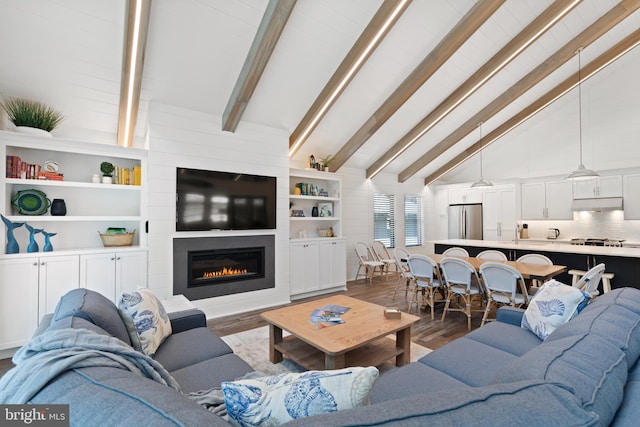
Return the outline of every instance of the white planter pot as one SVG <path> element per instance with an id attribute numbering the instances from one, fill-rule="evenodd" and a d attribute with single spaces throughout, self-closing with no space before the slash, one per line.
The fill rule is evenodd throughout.
<path id="1" fill-rule="evenodd" d="M 105 184 L 112 184 L 113 182 L 112 177 L 110 176 L 103 176 L 102 179 L 102 183 Z"/>
<path id="2" fill-rule="evenodd" d="M 15 130 L 19 133 L 22 133 L 36 135 L 49 137 L 53 137 L 51 133 L 45 130 L 31 127 L 21 126 L 16 126 Z"/>

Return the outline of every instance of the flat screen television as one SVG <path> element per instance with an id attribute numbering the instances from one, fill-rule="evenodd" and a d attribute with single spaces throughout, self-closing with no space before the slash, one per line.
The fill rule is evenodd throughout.
<path id="1" fill-rule="evenodd" d="M 177 168 L 176 189 L 176 231 L 183 231 L 276 229 L 276 177 L 184 168 Z"/>

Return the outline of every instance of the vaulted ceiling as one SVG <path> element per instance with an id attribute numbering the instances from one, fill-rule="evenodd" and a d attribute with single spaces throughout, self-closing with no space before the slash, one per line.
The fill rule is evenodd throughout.
<path id="1" fill-rule="evenodd" d="M 136 131 L 138 141 L 144 136 L 150 102 L 159 102 L 227 118 L 230 114 L 245 122 L 287 129 L 291 136 L 292 164 L 304 164 L 308 156 L 336 155 L 333 167 L 360 168 L 373 177 L 379 170 L 397 175 L 400 182 L 416 176 L 431 182 L 522 123 L 574 88 L 578 81 L 576 50 L 582 47 L 580 76 L 585 80 L 625 55 L 640 57 L 635 47 L 640 41 L 640 0 L 280 0 L 153 0 L 150 13 Z M 32 97 L 61 109 L 67 118 L 55 133 L 61 136 L 90 138 L 115 144 L 123 69 L 124 36 L 128 17 L 126 0 L 1 0 L 0 5 L 0 95 Z M 616 99 L 603 101 L 603 114 L 614 111 Z M 244 81 L 249 85 L 241 96 L 235 86 Z M 261 75 L 249 67 L 263 65 Z M 234 113 L 234 100 L 240 100 Z"/>

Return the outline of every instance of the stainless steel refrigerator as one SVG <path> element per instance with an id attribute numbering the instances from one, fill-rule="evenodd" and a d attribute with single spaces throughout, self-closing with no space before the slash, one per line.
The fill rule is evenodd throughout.
<path id="1" fill-rule="evenodd" d="M 448 239 L 464 239 L 483 240 L 483 234 L 482 204 L 459 204 L 449 205 L 448 210 Z"/>

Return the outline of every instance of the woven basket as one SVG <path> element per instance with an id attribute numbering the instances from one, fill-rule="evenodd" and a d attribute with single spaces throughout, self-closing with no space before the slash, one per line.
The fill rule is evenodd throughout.
<path id="1" fill-rule="evenodd" d="M 135 235 L 136 230 L 129 233 L 107 234 L 103 234 L 98 232 L 102 241 L 104 247 L 127 246 L 131 246 Z"/>

